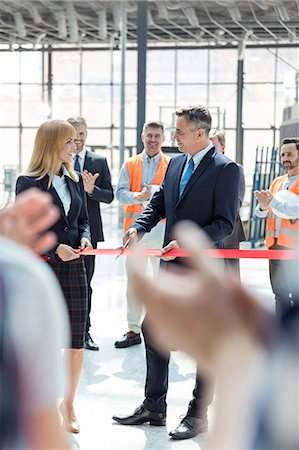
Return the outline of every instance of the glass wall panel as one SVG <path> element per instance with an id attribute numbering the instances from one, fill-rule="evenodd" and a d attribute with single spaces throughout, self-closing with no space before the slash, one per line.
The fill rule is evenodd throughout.
<path id="1" fill-rule="evenodd" d="M 21 114 L 21 118 L 22 126 L 38 126 L 44 121 L 48 119 L 50 114 L 50 110 L 49 106 L 47 102 L 42 100 L 42 85 L 22 85 L 21 91 L 22 93 Z"/>
<path id="2" fill-rule="evenodd" d="M 126 51 L 125 68 L 125 84 L 133 83 L 137 83 L 137 52 L 133 51 Z M 121 55 L 120 51 L 113 51 L 113 83 L 121 83 Z"/>
<path id="3" fill-rule="evenodd" d="M 80 51 L 74 52 L 52 52 L 53 76 L 53 83 L 79 83 L 80 79 Z"/>
<path id="4" fill-rule="evenodd" d="M 213 128 L 226 128 L 227 156 L 235 159 L 237 84 L 237 50 L 224 49 L 149 50 L 147 59 L 146 119 L 160 119 L 166 124 L 166 144 L 171 144 L 176 107 L 192 103 L 206 104 L 211 110 L 213 118 Z M 111 139 L 115 146 L 119 147 L 120 91 L 120 51 L 81 51 L 52 52 L 52 76 L 53 85 L 52 98 L 52 118 L 65 119 L 69 116 L 80 114 L 86 117 L 89 127 L 89 144 L 110 146 Z M 277 127 L 275 144 L 279 144 L 279 127 L 283 118 L 283 111 L 286 106 L 293 106 L 296 93 L 295 75 L 298 71 L 298 48 L 282 48 L 277 49 L 246 49 L 244 55 L 244 101 L 243 105 L 244 147 L 244 159 L 245 171 L 252 170 L 254 162 L 256 145 L 273 145 L 274 139 L 273 126 Z M 37 51 L 23 52 L 0 52 L 0 64 L 5 70 L 0 71 L 0 124 L 2 141 L 13 147 L 12 152 L 3 153 L 6 162 L 18 163 L 19 143 L 19 122 L 22 122 L 22 166 L 27 165 L 36 128 L 50 115 L 46 84 L 44 99 L 42 93 L 42 52 Z M 128 146 L 136 146 L 137 92 L 137 50 L 126 51 L 126 104 L 125 118 L 126 122 L 125 139 Z M 276 110 L 274 103 L 275 60 L 277 63 Z M 44 81 L 47 82 L 48 56 L 45 52 L 44 62 L 45 66 Z M 117 165 L 119 156 L 116 150 L 110 162 Z M 82 86 L 80 86 L 80 58 L 82 58 Z M 80 109 L 80 90 L 82 103 Z M 257 130 L 265 127 L 267 131 Z M 21 104 L 21 116 L 18 110 Z M 8 127 L 17 127 L 13 131 Z"/>
<path id="5" fill-rule="evenodd" d="M 225 130 L 225 155 L 234 161 L 236 160 L 236 154 L 235 150 L 236 142 L 236 131 L 234 130 Z"/>
<path id="6" fill-rule="evenodd" d="M 34 142 L 37 130 L 38 127 L 30 129 L 23 129 L 22 134 L 22 161 L 21 159 L 22 170 L 26 170 L 28 166 L 32 153 L 34 145 Z"/>
<path id="7" fill-rule="evenodd" d="M 249 84 L 245 85 L 244 93 L 243 100 L 244 98 L 243 113 L 243 122 L 245 127 L 256 128 L 262 128 L 260 127 L 270 128 L 273 124 L 273 109 L 274 85 L 269 83 L 264 83 L 262 84 Z"/>
<path id="8" fill-rule="evenodd" d="M 2 84 L 0 87 L 0 126 L 10 126 L 19 124 L 19 85 L 8 85 Z"/>
<path id="9" fill-rule="evenodd" d="M 223 83 L 226 82 L 231 82 L 235 83 L 237 80 L 237 51 L 234 49 L 217 49 L 213 50 L 210 50 L 210 83 L 217 82 Z"/>
<path id="10" fill-rule="evenodd" d="M 256 152 L 256 146 L 263 147 L 261 146 L 268 147 L 272 147 L 273 141 L 273 130 L 244 130 L 244 159 L 243 164 L 245 172 L 251 184 L 252 184 L 252 177 L 254 172 Z"/>
<path id="11" fill-rule="evenodd" d="M 83 51 L 82 54 L 82 83 L 105 83 L 110 84 L 111 80 L 111 51 Z"/>
<path id="12" fill-rule="evenodd" d="M 111 86 L 105 86 L 89 85 L 87 86 L 82 86 L 82 116 L 86 119 L 89 126 L 102 127 L 109 127 L 111 123 Z"/>
<path id="13" fill-rule="evenodd" d="M 52 117 L 56 119 L 66 119 L 70 116 L 76 115 L 80 115 L 79 102 L 79 85 L 72 85 L 70 84 L 62 86 L 56 85 L 53 86 L 52 107 Z"/>
<path id="14" fill-rule="evenodd" d="M 289 106 L 289 99 L 286 95 L 286 91 L 284 85 L 279 84 L 281 85 L 277 85 L 276 100 L 276 121 L 275 125 L 279 128 L 283 120 L 283 111 L 285 107 Z M 293 106 L 295 102 L 292 98 L 290 105 Z M 275 106 L 273 103 L 273 110 Z"/>
<path id="15" fill-rule="evenodd" d="M 21 79 L 22 83 L 42 83 L 42 52 L 38 52 L 21 52 Z"/>
<path id="16" fill-rule="evenodd" d="M 128 147 L 133 147 L 133 150 L 132 148 L 128 149 L 128 148 L 125 149 L 125 153 L 124 160 L 125 160 L 131 156 L 136 153 L 136 131 L 135 129 L 133 130 L 126 130 L 125 135 L 125 146 Z M 119 162 L 119 142 L 120 136 L 119 129 L 115 129 L 114 131 L 113 129 L 113 146 L 117 148 L 116 149 L 113 154 L 113 166 L 118 174 Z"/>
<path id="17" fill-rule="evenodd" d="M 177 88 L 177 106 L 179 107 L 183 105 L 190 104 L 198 103 L 207 105 L 207 85 L 201 85 L 197 84 L 193 85 L 184 84 L 180 84 Z"/>
<path id="18" fill-rule="evenodd" d="M 19 129 L 0 128 L 0 142 L 5 143 L 5 148 L 3 147 L 1 151 L 1 166 L 11 165 L 18 166 L 19 162 Z"/>
<path id="19" fill-rule="evenodd" d="M 168 116 L 168 120 L 172 120 L 172 111 L 174 112 L 175 107 L 174 104 L 174 86 L 156 85 L 148 85 L 146 93 L 147 98 L 146 113 L 146 120 L 161 120 L 163 114 L 164 121 Z M 167 123 L 166 121 L 165 125 L 172 125 L 172 123 Z"/>
<path id="20" fill-rule="evenodd" d="M 286 77 L 290 76 L 293 80 L 293 84 L 295 84 L 295 75 L 299 68 L 299 48 L 284 48 L 277 50 L 277 81 L 285 83 L 286 81 Z M 275 49 L 272 49 L 272 51 L 275 55 Z"/>
<path id="21" fill-rule="evenodd" d="M 125 99 L 125 123 L 126 127 L 136 127 L 137 119 L 137 86 L 126 86 Z M 114 85 L 113 90 L 113 126 L 119 127 L 120 119 L 120 85 Z"/>
<path id="22" fill-rule="evenodd" d="M 88 147 L 88 145 L 93 145 L 97 146 L 97 145 L 101 146 L 105 146 L 109 147 L 110 145 L 110 130 L 108 129 L 104 129 L 104 130 L 88 128 L 88 135 L 86 143 Z M 89 122 L 87 121 L 88 126 L 89 126 Z"/>
<path id="23" fill-rule="evenodd" d="M 175 80 L 175 50 L 169 50 L 151 51 L 149 50 L 147 54 L 147 84 L 156 83 L 165 83 L 174 84 Z"/>
<path id="24" fill-rule="evenodd" d="M 209 101 L 209 105 L 208 105 L 211 110 L 212 116 L 212 126 L 223 129 L 224 126 L 230 128 L 236 128 L 236 114 L 237 92 L 237 85 L 224 85 L 218 84 L 210 86 Z"/>
<path id="25" fill-rule="evenodd" d="M 19 52 L 0 52 L 0 68 L 1 66 L 0 75 L 0 83 L 15 83 L 19 82 L 20 75 L 19 61 L 20 63 L 20 56 Z"/>
<path id="26" fill-rule="evenodd" d="M 207 63 L 208 51 L 196 49 L 197 50 L 177 50 L 177 83 L 207 83 Z"/>
<path id="27" fill-rule="evenodd" d="M 244 79 L 245 83 L 248 82 L 258 81 L 267 82 L 274 80 L 274 69 L 275 59 L 272 50 L 264 49 L 250 49 L 245 49 L 244 70 L 245 74 Z"/>

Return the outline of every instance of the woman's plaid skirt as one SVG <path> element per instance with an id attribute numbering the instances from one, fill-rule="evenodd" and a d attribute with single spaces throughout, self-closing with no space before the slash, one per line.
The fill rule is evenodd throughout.
<path id="1" fill-rule="evenodd" d="M 80 259 L 65 262 L 61 261 L 49 261 L 49 263 L 56 275 L 58 279 L 65 298 L 69 315 L 71 334 L 71 348 L 84 348 L 84 341 L 87 317 L 88 293 L 86 271 L 83 257 L 81 255 Z"/>

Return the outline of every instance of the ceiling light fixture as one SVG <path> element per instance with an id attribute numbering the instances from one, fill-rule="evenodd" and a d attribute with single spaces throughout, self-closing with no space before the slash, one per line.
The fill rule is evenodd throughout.
<path id="1" fill-rule="evenodd" d="M 290 17 L 287 11 L 285 6 L 283 5 L 277 5 L 276 8 L 276 10 L 280 18 L 283 22 L 287 22 L 290 21 Z"/>
<path id="2" fill-rule="evenodd" d="M 189 6 L 183 6 L 182 9 L 191 26 L 195 27 L 199 27 L 199 21 L 195 11 L 193 7 L 188 5 Z"/>
<path id="3" fill-rule="evenodd" d="M 235 5 L 231 5 L 233 6 L 228 6 L 228 10 L 231 17 L 235 22 L 238 22 L 242 20 L 242 17 L 239 8 Z"/>
<path id="4" fill-rule="evenodd" d="M 108 33 L 107 24 L 107 20 L 106 11 L 104 10 L 100 10 L 98 13 L 98 34 L 99 38 L 104 40 L 107 39 Z"/>
<path id="5" fill-rule="evenodd" d="M 257 6 L 259 6 L 260 9 L 264 11 L 268 11 L 269 10 L 269 6 L 267 4 L 265 0 L 256 0 L 255 2 Z"/>
<path id="6" fill-rule="evenodd" d="M 36 6 L 32 3 L 30 3 L 29 10 L 31 16 L 34 24 L 38 24 L 42 23 L 42 18 Z"/>
<path id="7" fill-rule="evenodd" d="M 56 16 L 58 31 L 58 35 L 60 39 L 65 39 L 67 36 L 67 29 L 66 18 L 66 14 L 64 10 L 60 10 L 55 13 L 55 18 Z"/>
<path id="8" fill-rule="evenodd" d="M 167 8 L 165 2 L 157 0 L 156 1 L 156 3 L 158 11 L 159 18 L 168 20 L 169 18 L 169 16 Z"/>
<path id="9" fill-rule="evenodd" d="M 74 42 L 78 42 L 79 40 L 79 33 L 77 17 L 75 9 L 73 5 L 73 4 L 68 2 L 66 5 L 67 18 L 69 27 L 69 36 L 71 41 Z"/>
<path id="10" fill-rule="evenodd" d="M 120 6 L 115 2 L 113 2 L 112 7 L 112 11 L 114 28 L 116 31 L 120 31 L 121 15 L 120 10 Z"/>
<path id="11" fill-rule="evenodd" d="M 148 27 L 152 27 L 155 26 L 155 23 L 153 19 L 152 14 L 150 10 L 148 10 L 147 13 L 147 21 Z"/>
<path id="12" fill-rule="evenodd" d="M 46 37 L 46 33 L 42 33 L 39 35 L 38 36 L 35 42 L 35 46 L 40 44 L 42 40 Z"/>
<path id="13" fill-rule="evenodd" d="M 16 12 L 13 14 L 16 28 L 19 37 L 24 38 L 28 35 L 27 34 L 25 23 L 22 15 L 20 12 Z"/>

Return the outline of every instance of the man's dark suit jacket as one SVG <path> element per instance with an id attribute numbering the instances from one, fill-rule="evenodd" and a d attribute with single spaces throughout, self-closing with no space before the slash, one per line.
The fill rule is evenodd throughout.
<path id="1" fill-rule="evenodd" d="M 175 224 L 183 220 L 189 220 L 194 222 L 202 228 L 217 247 L 222 247 L 222 241 L 231 234 L 235 223 L 239 204 L 239 169 L 236 163 L 221 154 L 213 147 L 204 157 L 192 175 L 180 199 L 179 198 L 179 188 L 181 176 L 188 156 L 185 154 L 172 158 L 170 162 L 161 188 L 155 194 L 147 207 L 132 225 L 140 233 L 147 232 L 158 223 L 161 218 L 166 218 L 166 227 L 164 241 L 164 246 L 174 239 L 172 232 Z"/>
<path id="2" fill-rule="evenodd" d="M 241 220 L 239 212 L 238 211 L 236 222 L 232 234 L 224 240 L 224 248 L 239 248 L 239 243 L 246 240 L 246 236 L 243 224 Z M 239 164 L 237 164 L 239 168 L 240 175 L 239 194 L 239 208 L 241 208 L 245 194 L 245 179 L 243 167 Z"/>
<path id="3" fill-rule="evenodd" d="M 90 226 L 93 246 L 96 246 L 96 243 L 104 240 L 102 222 L 100 208 L 100 202 L 111 203 L 114 197 L 111 181 L 111 177 L 107 162 L 105 157 L 93 153 L 87 150 L 83 168 L 92 173 L 93 174 L 98 173 L 100 174 L 95 183 L 94 191 L 91 197 L 87 195 L 87 205 L 90 223 Z"/>
<path id="4" fill-rule="evenodd" d="M 54 187 L 52 185 L 48 190 L 48 185 L 49 177 L 47 176 L 40 180 L 36 180 L 34 177 L 28 176 L 21 176 L 17 179 L 16 190 L 16 195 L 30 188 L 34 187 L 49 193 L 53 199 L 53 203 L 60 209 L 60 216 L 57 222 L 50 228 L 57 235 L 57 241 L 54 247 L 43 256 L 45 256 L 54 261 L 56 260 L 55 252 L 59 244 L 63 243 L 75 248 L 79 247 L 81 238 L 85 237 L 91 240 L 90 229 L 83 182 L 81 176 L 79 178 L 79 182 L 73 181 L 70 177 L 66 176 L 65 177 L 71 196 L 71 203 L 68 215 L 66 217 L 63 205 Z"/>

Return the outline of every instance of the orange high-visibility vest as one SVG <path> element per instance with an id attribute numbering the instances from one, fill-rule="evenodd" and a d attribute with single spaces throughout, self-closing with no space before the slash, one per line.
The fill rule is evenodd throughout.
<path id="1" fill-rule="evenodd" d="M 285 247 L 292 248 L 298 248 L 299 224 L 298 217 L 297 219 L 281 219 L 280 229 L 279 233 L 277 237 L 277 244 Z M 271 208 L 270 208 L 268 217 L 267 221 L 266 238 L 266 246 L 269 248 L 273 246 L 275 241 L 275 237 L 276 223 L 277 218 L 273 212 Z M 279 191 L 283 183 L 288 175 L 284 175 L 274 179 L 270 187 L 270 191 L 273 195 Z M 299 196 L 299 179 L 292 184 L 289 190 L 293 192 Z"/>
<path id="2" fill-rule="evenodd" d="M 130 191 L 137 192 L 141 192 L 142 174 L 142 163 L 141 154 L 137 154 L 127 160 L 126 165 L 128 171 L 130 182 Z M 124 230 L 126 231 L 140 214 L 142 211 L 142 204 L 135 204 L 133 205 L 124 205 L 123 210 L 123 222 Z M 162 153 L 160 159 L 155 176 L 152 182 L 153 185 L 160 185 L 163 180 L 165 176 L 166 171 L 170 158 Z"/>

